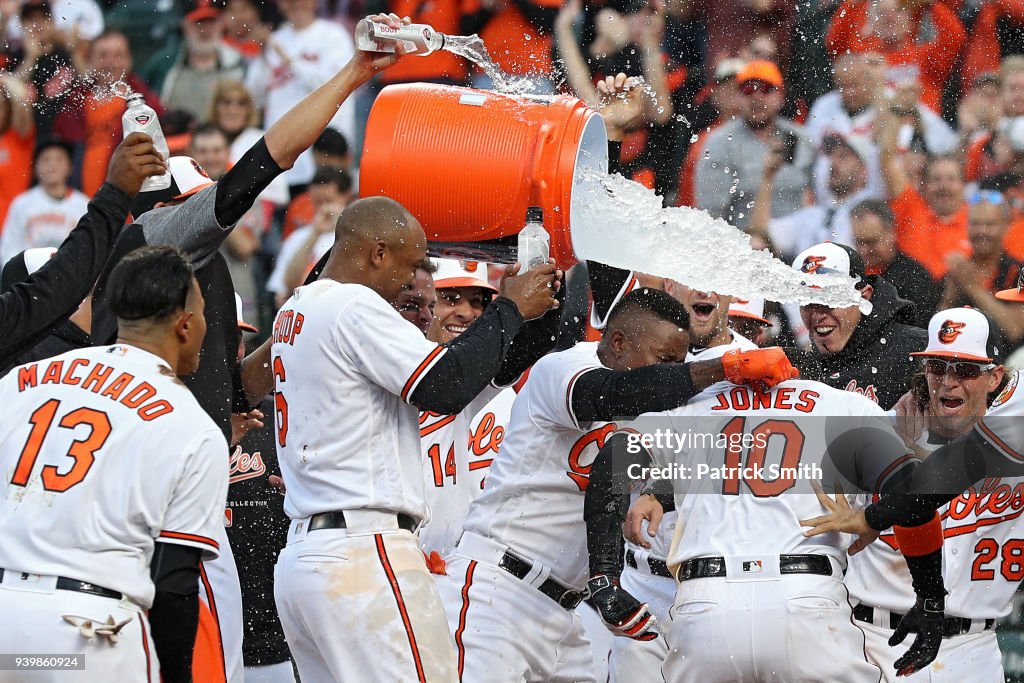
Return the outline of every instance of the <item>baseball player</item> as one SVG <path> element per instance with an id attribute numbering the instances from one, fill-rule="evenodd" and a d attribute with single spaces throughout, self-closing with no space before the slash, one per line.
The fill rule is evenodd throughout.
<path id="1" fill-rule="evenodd" d="M 640 545 L 627 541 L 621 579 L 621 587 L 647 606 L 659 624 L 670 624 L 669 612 L 675 597 L 676 583 L 667 566 L 668 553 L 675 529 L 675 512 L 667 512 L 650 541 Z M 730 350 L 751 350 L 757 348 L 753 343 L 729 328 L 729 319 L 732 309 L 731 298 L 683 287 L 674 288 L 674 294 L 684 305 L 690 315 L 691 342 L 687 362 L 715 359 Z M 649 681 L 662 680 L 661 667 L 668 653 L 668 646 L 664 638 L 645 640 L 630 638 L 613 638 L 609 665 L 610 681 L 644 680 Z M 601 503 L 590 500 L 596 490 L 588 488 L 587 509 Z"/>
<path id="2" fill-rule="evenodd" d="M 407 290 L 402 291 L 394 302 L 394 306 L 399 315 L 415 325 L 423 334 L 427 333 L 433 320 L 437 302 L 437 298 L 433 280 L 433 274 L 436 270 L 436 265 L 428 259 L 417 270 L 412 286 Z"/>
<path id="3" fill-rule="evenodd" d="M 293 521 L 275 570 L 275 596 L 282 624 L 301 678 L 312 681 L 454 681 L 456 662 L 442 606 L 413 532 L 426 516 L 416 408 L 447 414 L 459 414 L 501 370 L 502 362 L 524 319 L 537 318 L 558 305 L 553 297 L 561 283 L 552 264 L 504 279 L 502 292 L 472 326 L 444 348 L 428 340 L 398 315 L 390 303 L 414 281 L 416 267 L 426 256 L 426 238 L 417 220 L 392 199 L 373 197 L 353 202 L 339 217 L 335 244 L 319 280 L 298 289 L 277 315 L 273 329 L 272 368 L 276 378 L 275 415 L 278 457 L 286 487 L 285 511 Z"/>
<path id="4" fill-rule="evenodd" d="M 748 339 L 759 347 L 767 346 L 769 339 L 769 330 L 774 324 L 764 316 L 765 301 L 762 297 L 748 300 L 735 299 L 730 303 L 728 311 L 729 326 L 740 335 Z"/>
<path id="5" fill-rule="evenodd" d="M 201 559 L 217 556 L 228 476 L 225 439 L 178 377 L 195 371 L 205 330 L 204 303 L 196 278 L 180 253 L 170 248 L 147 248 L 127 256 L 112 273 L 108 297 L 120 327 L 116 345 L 84 349 L 16 368 L 0 381 L 0 398 L 8 409 L 0 425 L 0 440 L 9 446 L 0 454 L 5 479 L 0 507 L 0 650 L 10 653 L 77 653 L 84 656 L 84 671 L 0 671 L 0 681 L 189 681 L 198 613 L 197 590 Z"/>
<path id="6" fill-rule="evenodd" d="M 801 681 L 879 681 L 879 670 L 863 656 L 863 634 L 853 625 L 843 582 L 846 560 L 838 536 L 809 540 L 802 535 L 798 519 L 820 508 L 807 479 L 843 477 L 864 491 L 886 491 L 912 459 L 881 409 L 867 398 L 814 382 L 796 379 L 763 392 L 722 382 L 683 406 L 660 414 L 643 416 L 624 428 L 634 430 L 636 450 L 645 447 L 673 485 L 678 520 L 668 563 L 679 583 L 671 613 L 670 651 L 662 670 L 669 683 L 749 680 L 794 683 Z M 648 514 L 647 506 L 660 506 L 651 496 L 642 496 L 627 520 L 627 537 L 641 541 L 641 519 L 661 516 Z M 681 435 L 711 436 L 669 445 L 669 441 L 648 440 L 660 431 Z M 597 578 L 616 591 L 614 579 L 602 576 Z"/>
<path id="7" fill-rule="evenodd" d="M 862 510 L 852 508 L 844 496 L 838 495 L 833 499 L 819 493 L 819 499 L 828 514 L 800 521 L 809 536 L 839 531 L 858 535 L 849 552 L 854 556 L 877 538 L 880 532 L 893 526 L 896 531 L 912 526 L 920 537 L 929 532 L 934 546 L 930 552 L 921 554 L 913 563 L 908 559 L 916 600 L 890 641 L 890 646 L 902 642 L 908 632 L 916 631 L 917 635 L 910 648 L 894 665 L 900 673 L 908 674 L 922 669 L 934 660 L 940 649 L 944 632 L 945 591 L 942 576 L 942 528 L 937 516 L 927 514 L 950 502 L 986 477 L 1024 477 L 1024 431 L 1020 418 L 1024 413 L 1024 392 L 1018 391 L 1019 373 L 1015 371 L 989 410 L 967 434 L 937 449 L 919 466 L 899 493 L 911 494 L 886 496 Z M 1015 288 L 998 292 L 995 297 L 1005 301 L 1024 302 L 1024 273 Z"/>
<path id="8" fill-rule="evenodd" d="M 990 479 L 967 490 L 940 510 L 944 535 L 943 556 L 945 583 L 948 589 L 942 644 L 937 658 L 930 668 L 900 680 L 912 681 L 951 680 L 979 683 L 1004 679 L 1001 658 L 994 630 L 995 621 L 1010 614 L 1014 594 L 1024 574 L 1024 565 L 1015 564 L 1021 545 L 1017 518 L 1024 507 L 1024 478 Z M 1003 379 L 1003 366 L 997 364 L 998 351 L 988 319 L 980 312 L 966 307 L 937 312 L 930 321 L 928 348 L 915 354 L 923 360 L 928 391 L 927 428 L 916 443 L 928 452 L 969 432 L 986 410 Z M 888 681 L 896 681 L 894 664 L 898 652 L 886 645 L 901 617 L 914 605 L 915 598 L 908 570 L 892 533 L 888 533 L 851 559 L 847 582 L 854 606 L 854 617 L 866 634 L 866 652 Z"/>
<path id="9" fill-rule="evenodd" d="M 796 374 L 779 349 L 740 353 L 706 363 L 683 364 L 689 342 L 687 309 L 666 293 L 643 288 L 625 296 L 612 312 L 601 343 L 583 342 L 566 351 L 550 354 L 538 361 L 513 404 L 510 424 L 481 495 L 471 504 L 458 546 L 446 559 L 447 575 L 438 582 L 456 645 L 459 677 L 464 681 L 594 681 L 594 659 L 575 609 L 583 599 L 588 573 L 583 507 L 592 458 L 614 426 L 614 416 L 633 414 L 656 405 L 678 405 L 727 374 L 736 379 L 775 381 Z M 508 625 L 525 621 L 531 628 L 513 631 Z"/>

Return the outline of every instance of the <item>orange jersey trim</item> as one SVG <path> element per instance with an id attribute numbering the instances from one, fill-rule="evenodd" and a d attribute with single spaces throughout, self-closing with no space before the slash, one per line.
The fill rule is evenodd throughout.
<path id="1" fill-rule="evenodd" d="M 422 683 L 426 683 L 426 678 L 418 647 L 404 600 L 397 579 L 387 555 L 382 534 L 375 534 L 375 540 L 378 556 L 392 590 L 408 639 L 416 670 L 418 681 Z"/>
<path id="2" fill-rule="evenodd" d="M 401 397 L 403 401 L 408 401 L 409 394 L 416 385 L 421 376 L 443 350 L 443 347 L 437 346 L 417 367 L 413 372 L 404 386 L 401 393 Z"/>
<path id="3" fill-rule="evenodd" d="M 159 535 L 160 538 L 164 538 L 189 541 L 206 545 L 213 547 L 219 551 L 219 545 L 215 540 L 197 535 L 185 533 L 169 531 L 161 531 Z"/>
<path id="4" fill-rule="evenodd" d="M 462 606 L 460 612 L 458 625 L 454 635 L 458 656 L 458 667 L 459 679 L 461 680 L 463 676 L 465 657 L 465 649 L 463 643 L 463 636 L 466 626 L 466 621 L 469 605 L 469 591 L 473 581 L 473 577 L 477 563 L 476 561 L 470 561 L 467 570 L 463 589 L 461 593 L 462 597 Z"/>

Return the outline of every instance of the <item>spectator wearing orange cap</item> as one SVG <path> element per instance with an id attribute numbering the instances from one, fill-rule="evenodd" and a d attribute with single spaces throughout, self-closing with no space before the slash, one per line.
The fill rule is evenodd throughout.
<path id="1" fill-rule="evenodd" d="M 742 118 L 724 124 L 709 135 L 696 170 L 696 205 L 742 229 L 749 226 L 752 206 L 759 187 L 766 158 L 770 149 L 781 146 L 786 148 L 782 166 L 775 177 L 771 210 L 772 217 L 789 214 L 804 206 L 805 194 L 810 187 L 809 168 L 813 161 L 814 153 L 801 127 L 779 116 L 783 101 L 783 78 L 777 66 L 768 61 L 754 61 L 747 64 L 737 76 L 738 87 L 743 96 Z"/>

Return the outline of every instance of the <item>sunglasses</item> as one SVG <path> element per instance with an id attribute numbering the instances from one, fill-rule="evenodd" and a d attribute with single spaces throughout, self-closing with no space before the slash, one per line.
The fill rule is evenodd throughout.
<path id="1" fill-rule="evenodd" d="M 751 80 L 743 82 L 739 87 L 739 91 L 744 95 L 749 96 L 758 93 L 769 94 L 775 92 L 778 88 L 774 85 L 763 81 L 755 80 Z"/>
<path id="2" fill-rule="evenodd" d="M 1005 203 L 1006 199 L 1000 192 L 993 190 L 982 190 L 974 193 L 967 197 L 966 201 L 970 205 L 975 205 L 983 202 L 995 205 L 1001 205 Z"/>
<path id="3" fill-rule="evenodd" d="M 961 361 L 949 361 L 938 359 L 927 359 L 924 365 L 926 373 L 937 376 L 944 376 L 951 370 L 957 379 L 977 379 L 985 372 L 992 370 L 995 366 L 991 364 Z"/>

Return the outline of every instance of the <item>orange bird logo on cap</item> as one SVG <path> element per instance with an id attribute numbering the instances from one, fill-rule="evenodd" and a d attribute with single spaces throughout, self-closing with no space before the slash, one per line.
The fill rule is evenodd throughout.
<path id="1" fill-rule="evenodd" d="M 205 171 L 194 159 L 190 159 L 192 165 L 195 171 L 199 173 L 199 174 L 207 179 L 211 179 L 209 175 Z"/>
<path id="2" fill-rule="evenodd" d="M 827 257 L 823 256 L 807 256 L 805 259 L 801 267 L 801 271 L 807 273 L 814 273 L 822 267 Z"/>
<path id="3" fill-rule="evenodd" d="M 955 322 L 951 320 L 946 320 L 940 327 L 938 333 L 938 339 L 940 343 L 947 344 L 953 343 L 958 336 L 962 334 L 962 330 L 967 324 L 963 322 Z"/>

